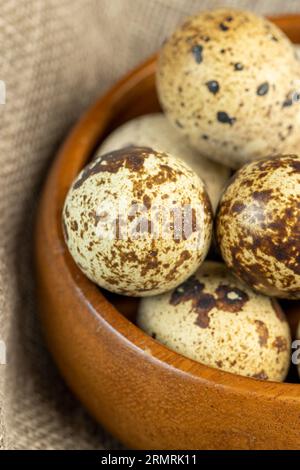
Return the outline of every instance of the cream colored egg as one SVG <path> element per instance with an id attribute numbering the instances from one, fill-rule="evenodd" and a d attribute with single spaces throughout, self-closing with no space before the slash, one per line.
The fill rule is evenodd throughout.
<path id="1" fill-rule="evenodd" d="M 205 262 L 195 274 L 174 290 L 165 294 L 142 300 L 139 307 L 138 318 L 138 325 L 149 334 L 173 350 L 198 362 L 233 373 L 264 380 L 283 381 L 288 371 L 290 359 L 290 334 L 289 327 L 277 301 L 255 293 L 233 277 L 223 264 L 214 262 Z"/>
<path id="2" fill-rule="evenodd" d="M 171 125 L 166 117 L 161 113 L 155 113 L 138 117 L 124 124 L 109 135 L 101 145 L 96 154 L 99 155 L 130 145 L 150 146 L 158 150 L 169 153 L 183 160 L 200 176 L 206 185 L 208 194 L 211 200 L 214 209 L 216 209 L 223 186 L 230 176 L 230 172 L 229 168 L 205 158 L 189 145 L 186 139 Z"/>
<path id="3" fill-rule="evenodd" d="M 99 157 L 86 166 L 76 179 L 66 198 L 63 213 L 63 224 L 66 242 L 70 252 L 80 269 L 92 280 L 100 286 L 116 293 L 133 296 L 145 296 L 163 292 L 171 289 L 179 284 L 195 271 L 205 258 L 210 245 L 212 228 L 212 211 L 210 202 L 203 183 L 193 170 L 180 160 L 165 153 L 155 151 L 147 147 L 128 147 Z"/>
<path id="4" fill-rule="evenodd" d="M 203 155 L 237 169 L 246 162 L 271 154 L 283 152 L 293 152 L 299 143 L 300 116 L 299 91 L 300 63 L 296 58 L 294 48 L 287 37 L 274 24 L 252 13 L 227 9 L 218 9 L 189 18 L 169 39 L 163 46 L 160 54 L 157 75 L 157 88 L 161 104 L 172 124 L 178 128 Z"/>

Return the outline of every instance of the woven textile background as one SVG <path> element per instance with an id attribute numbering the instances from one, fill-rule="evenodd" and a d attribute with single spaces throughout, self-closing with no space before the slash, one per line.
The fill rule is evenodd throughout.
<path id="1" fill-rule="evenodd" d="M 225 5 L 247 8 L 264 13 L 300 12 L 300 0 L 209 1 L 203 0 L 0 0 L 0 79 L 6 82 L 6 104 L 0 106 L 0 339 L 5 341 L 7 349 L 7 365 L 0 365 L 0 448 L 66 449 L 119 448 L 119 444 L 88 416 L 63 383 L 46 351 L 40 334 L 36 313 L 32 261 L 32 229 L 36 204 L 43 179 L 59 144 L 70 127 L 87 106 L 125 72 L 153 53 L 185 15 L 210 7 Z"/>

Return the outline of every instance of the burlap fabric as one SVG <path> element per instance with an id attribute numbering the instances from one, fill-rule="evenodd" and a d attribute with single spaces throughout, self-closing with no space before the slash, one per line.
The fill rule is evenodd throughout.
<path id="1" fill-rule="evenodd" d="M 1 120 L 0 155 L 0 303 L 1 307 L 0 326 L 0 339 L 6 343 L 8 364 L 0 366 L 0 449 L 89 449 L 96 448 L 117 449 L 120 445 L 89 417 L 67 389 L 49 357 L 40 334 L 36 312 L 32 262 L 32 228 L 35 208 L 42 182 L 59 144 L 82 111 L 120 76 L 156 50 L 168 34 L 184 16 L 202 9 L 227 4 L 266 13 L 300 11 L 300 0 L 214 1 L 184 0 L 1 0 L 0 7 L 1 80 L 6 82 L 6 105 L 0 105 Z"/>

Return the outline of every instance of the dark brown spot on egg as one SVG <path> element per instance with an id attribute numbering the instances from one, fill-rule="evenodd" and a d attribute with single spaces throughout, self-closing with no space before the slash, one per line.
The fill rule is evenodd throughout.
<path id="1" fill-rule="evenodd" d="M 159 267 L 161 263 L 158 261 L 157 256 L 157 252 L 151 252 L 156 254 L 153 255 L 149 254 L 142 262 L 141 275 L 144 276 L 151 270 L 157 270 Z"/>
<path id="2" fill-rule="evenodd" d="M 293 105 L 293 100 L 290 98 L 286 98 L 282 104 L 282 108 L 289 107 Z"/>
<path id="3" fill-rule="evenodd" d="M 171 295 L 170 302 L 171 305 L 177 305 L 184 302 L 191 300 L 198 296 L 200 292 L 202 292 L 204 288 L 204 284 L 199 282 L 195 276 L 191 276 L 191 277 L 174 290 Z"/>
<path id="4" fill-rule="evenodd" d="M 202 191 L 200 195 L 199 196 L 200 202 L 201 200 L 206 211 L 204 211 L 209 221 L 209 223 L 212 222 L 213 218 L 213 213 L 212 204 L 210 199 L 206 191 Z"/>
<path id="5" fill-rule="evenodd" d="M 230 126 L 234 124 L 236 120 L 236 118 L 232 117 L 230 117 L 227 113 L 223 111 L 219 111 L 218 113 L 217 111 L 217 119 L 220 123 L 229 124 Z"/>
<path id="6" fill-rule="evenodd" d="M 236 287 L 233 287 L 229 285 L 224 284 L 220 284 L 217 288 L 215 292 L 217 296 L 217 308 L 224 311 L 235 313 L 240 312 L 246 303 L 250 299 L 247 293 Z"/>
<path id="7" fill-rule="evenodd" d="M 287 93 L 285 99 L 282 104 L 282 108 L 289 107 L 293 105 L 294 101 L 298 101 L 295 97 L 297 98 L 297 94 L 292 90 Z"/>
<path id="8" fill-rule="evenodd" d="M 175 263 L 173 267 L 166 276 L 166 279 L 169 281 L 173 280 L 178 270 L 178 268 L 180 268 L 184 262 L 191 258 L 191 255 L 189 251 L 187 250 L 183 250 L 181 253 L 179 258 Z"/>
<path id="9" fill-rule="evenodd" d="M 121 251 L 119 252 L 122 263 L 123 262 L 138 263 L 140 262 L 140 258 L 138 256 L 135 251 L 129 251 L 123 252 Z"/>
<path id="10" fill-rule="evenodd" d="M 234 205 L 233 203 L 231 210 L 233 214 L 234 213 L 239 214 L 245 210 L 246 206 L 245 204 L 239 201 L 235 202 L 234 201 Z"/>
<path id="11" fill-rule="evenodd" d="M 211 310 L 216 306 L 216 302 L 214 296 L 208 293 L 203 293 L 203 292 L 197 297 L 199 298 L 194 299 L 192 306 L 193 310 L 197 313 L 197 317 L 194 323 L 202 328 L 207 328 L 209 325 L 210 320 L 208 315 Z"/>
<path id="12" fill-rule="evenodd" d="M 102 156 L 95 163 L 93 162 L 86 166 L 86 167 L 81 174 L 80 178 L 73 184 L 73 189 L 78 189 L 90 176 L 98 174 L 102 172 L 117 173 L 122 166 L 123 166 L 132 172 L 140 172 L 143 167 L 145 159 L 149 153 L 155 153 L 150 147 L 134 147 L 130 146 L 130 147 L 123 148 Z"/>
<path id="13" fill-rule="evenodd" d="M 261 84 L 257 87 L 257 91 L 256 92 L 258 96 L 263 96 L 267 94 L 269 90 L 269 83 L 267 82 L 265 82 Z"/>
<path id="14" fill-rule="evenodd" d="M 254 322 L 259 338 L 259 345 L 262 347 L 266 346 L 269 337 L 269 333 L 268 329 L 266 325 L 263 321 L 259 320 L 255 320 Z"/>
<path id="15" fill-rule="evenodd" d="M 219 83 L 215 80 L 211 80 L 207 82 L 206 81 L 206 85 L 209 91 L 214 95 L 218 93 L 219 89 Z"/>
<path id="16" fill-rule="evenodd" d="M 180 171 L 174 169 L 170 166 L 166 164 L 160 164 L 159 167 L 160 169 L 158 173 L 151 178 L 151 181 L 155 184 L 162 184 L 166 182 L 176 182 L 177 178 L 180 173 Z"/>
<path id="17" fill-rule="evenodd" d="M 194 323 L 202 328 L 207 328 L 209 325 L 209 313 L 216 305 L 216 301 L 213 295 L 203 292 L 205 285 L 201 282 L 194 276 L 192 276 L 186 281 L 173 291 L 171 295 L 170 302 L 171 305 L 177 305 L 183 302 L 191 301 L 191 312 L 197 313 L 197 317 Z"/>
<path id="18" fill-rule="evenodd" d="M 203 58 L 202 54 L 203 52 L 203 46 L 199 44 L 195 45 L 194 45 L 191 50 L 192 53 L 196 62 L 196 63 L 200 64 L 202 62 Z"/>
<path id="19" fill-rule="evenodd" d="M 252 375 L 253 378 L 260 380 L 268 380 L 268 376 L 264 370 L 262 369 L 261 371 Z"/>
<path id="20" fill-rule="evenodd" d="M 220 30 L 225 32 L 229 30 L 229 27 L 222 22 L 219 24 L 219 28 Z"/>
<path id="21" fill-rule="evenodd" d="M 150 196 L 145 194 L 143 197 L 143 203 L 145 207 L 149 210 L 151 207 L 151 200 Z"/>
<path id="22" fill-rule="evenodd" d="M 70 227 L 72 231 L 77 232 L 78 228 L 78 224 L 76 220 L 72 220 L 70 226 Z"/>
<path id="23" fill-rule="evenodd" d="M 299 173 L 300 175 L 300 157 L 299 160 L 296 160 L 292 161 L 290 165 L 293 170 L 293 173 Z"/>
<path id="24" fill-rule="evenodd" d="M 273 348 L 277 350 L 277 354 L 281 353 L 279 352 L 283 352 L 287 351 L 288 348 L 287 339 L 281 336 L 277 336 L 273 342 L 272 345 Z"/>
<path id="25" fill-rule="evenodd" d="M 129 155 L 125 158 L 125 168 L 133 172 L 140 172 L 143 167 L 145 158 L 145 154 L 139 154 L 140 150 L 139 150 Z M 145 149 L 141 151 L 144 152 L 151 152 L 151 149 Z"/>
<path id="26" fill-rule="evenodd" d="M 244 67 L 241 63 L 237 62 L 239 63 L 235 63 L 234 66 L 234 70 L 237 71 L 242 71 Z"/>
<path id="27" fill-rule="evenodd" d="M 255 199 L 255 200 L 263 203 L 267 203 L 272 197 L 272 194 L 273 190 L 271 189 L 268 190 L 254 191 L 252 195 L 253 199 Z"/>
<path id="28" fill-rule="evenodd" d="M 296 102 L 300 101 L 300 93 L 295 91 L 293 94 L 293 101 Z"/>

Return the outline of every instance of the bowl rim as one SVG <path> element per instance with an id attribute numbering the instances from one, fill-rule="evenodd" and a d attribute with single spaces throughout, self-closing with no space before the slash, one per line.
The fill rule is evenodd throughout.
<path id="1" fill-rule="evenodd" d="M 63 236 L 61 222 L 61 215 L 64 200 L 72 181 L 89 159 L 99 139 L 99 135 L 109 124 L 110 120 L 118 110 L 119 98 L 131 91 L 134 86 L 142 80 L 146 80 L 154 74 L 157 55 L 155 54 L 123 77 L 109 90 L 91 105 L 75 125 L 60 148 L 47 178 L 38 212 L 38 218 L 43 218 L 43 207 L 47 206 L 47 222 L 51 228 L 51 233 L 46 232 L 47 242 L 55 254 L 56 259 L 65 270 L 65 282 L 70 290 L 76 290 L 89 305 L 89 309 L 96 320 L 101 318 L 117 335 L 121 335 L 129 346 L 138 348 L 140 352 L 148 355 L 151 351 L 151 361 L 158 362 L 167 368 L 176 369 L 177 373 L 188 374 L 190 379 L 208 382 L 213 386 L 224 387 L 231 390 L 235 393 L 250 393 L 271 398 L 284 396 L 284 400 L 300 401 L 299 384 L 282 382 L 262 381 L 213 368 L 200 363 L 181 355 L 163 345 L 148 335 L 124 316 L 106 299 L 97 286 L 86 277 L 76 265 L 68 251 Z M 300 25 L 300 14 L 271 17 L 270 19 L 283 29 L 286 22 Z M 102 111 L 105 107 L 109 112 L 104 116 Z M 39 237 L 37 225 L 36 236 Z"/>

